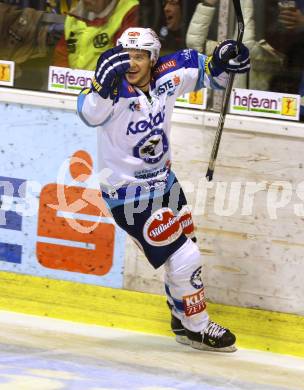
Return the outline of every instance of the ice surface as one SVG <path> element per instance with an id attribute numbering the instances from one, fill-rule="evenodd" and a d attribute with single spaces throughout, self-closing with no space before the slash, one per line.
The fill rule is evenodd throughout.
<path id="1" fill-rule="evenodd" d="M 304 359 L 256 351 L 240 350 L 231 354 L 198 351 L 186 346 L 177 344 L 173 338 L 126 331 L 47 318 L 0 311 L 0 390 L 49 390 L 58 389 L 91 390 L 217 390 L 221 389 L 230 390 L 259 390 L 304 389 Z"/>

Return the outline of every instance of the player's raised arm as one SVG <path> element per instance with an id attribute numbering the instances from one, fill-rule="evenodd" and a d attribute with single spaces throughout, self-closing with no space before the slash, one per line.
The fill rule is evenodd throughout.
<path id="1" fill-rule="evenodd" d="M 237 41 L 229 39 L 218 44 L 215 49 L 212 56 L 205 58 L 207 57 L 199 53 L 199 61 L 200 67 L 204 70 L 201 74 L 197 88 L 198 89 L 203 87 L 220 88 L 226 87 L 228 77 L 228 73 L 245 73 L 249 71 L 250 67 L 250 63 L 249 50 L 245 45 L 241 44 L 239 51 L 237 55 Z"/>
<path id="2" fill-rule="evenodd" d="M 117 87 L 120 79 L 128 70 L 130 66 L 130 58 L 127 52 L 123 51 L 123 47 L 120 45 L 104 52 L 98 59 L 94 77 L 92 83 L 91 88 L 85 89 L 81 92 L 78 98 L 77 110 L 82 120 L 89 126 L 97 126 L 103 124 L 111 117 L 114 107 L 114 105 L 118 98 L 118 91 Z"/>

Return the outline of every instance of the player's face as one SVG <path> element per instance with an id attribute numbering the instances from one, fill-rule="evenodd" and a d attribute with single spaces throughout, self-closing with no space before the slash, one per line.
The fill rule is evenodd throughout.
<path id="1" fill-rule="evenodd" d="M 131 49 L 127 50 L 130 56 L 131 63 L 130 64 L 130 68 L 126 74 L 126 78 L 129 83 L 140 88 L 142 87 L 143 90 L 148 91 L 149 89 L 149 82 L 151 78 L 151 71 L 153 64 L 150 58 L 150 52 L 143 50 Z"/>

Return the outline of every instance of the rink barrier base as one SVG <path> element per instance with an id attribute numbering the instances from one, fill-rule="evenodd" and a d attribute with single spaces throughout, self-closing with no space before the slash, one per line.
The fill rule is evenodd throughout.
<path id="1" fill-rule="evenodd" d="M 0 309 L 73 321 L 90 324 L 112 327 L 168 336 L 172 336 L 170 329 L 170 317 L 164 296 L 84 284 L 5 272 L 0 272 Z M 295 315 L 249 308 L 245 308 L 208 303 L 208 311 L 212 319 L 230 329 L 237 335 L 237 346 L 241 348 L 263 350 L 283 354 L 304 357 L 304 317 Z"/>

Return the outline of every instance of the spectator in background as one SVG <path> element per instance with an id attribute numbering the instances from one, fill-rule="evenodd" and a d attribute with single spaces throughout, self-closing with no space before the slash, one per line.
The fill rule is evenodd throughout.
<path id="1" fill-rule="evenodd" d="M 68 10 L 69 5 L 76 4 L 76 0 L 39 1 L 13 0 L 0 1 L 0 58 L 4 60 L 9 60 L 14 61 L 16 65 L 15 72 L 15 86 L 19 88 L 37 89 L 39 90 L 47 86 L 48 67 L 53 56 L 53 50 L 63 32 L 64 20 L 64 15 L 58 14 L 64 9 Z"/>
<path id="2" fill-rule="evenodd" d="M 262 13 L 264 4 L 251 0 L 242 0 L 241 5 L 244 17 L 245 29 L 243 39 L 244 44 L 249 48 L 251 55 L 251 70 L 250 74 L 244 75 L 238 75 L 235 81 L 234 86 L 241 88 L 248 88 L 260 90 L 269 90 L 269 84 L 275 71 L 280 72 L 283 68 L 283 64 L 284 56 L 264 39 L 257 40 L 256 21 L 256 17 L 255 13 L 258 8 Z M 216 8 L 219 2 L 218 0 L 202 0 L 197 6 L 190 23 L 187 33 L 186 42 L 188 47 L 196 49 L 200 52 L 204 52 L 208 55 L 211 55 L 218 41 L 209 39 L 210 28 L 216 12 Z"/>
<path id="3" fill-rule="evenodd" d="M 140 13 L 139 18 L 140 22 L 140 26 L 146 28 L 151 28 L 155 31 L 159 31 L 160 25 L 163 20 L 163 7 L 162 0 L 140 0 Z"/>
<path id="4" fill-rule="evenodd" d="M 269 6 L 267 10 L 269 19 L 274 15 L 270 24 L 266 32 L 268 41 L 285 55 L 284 72 L 277 72 L 273 77 L 271 83 L 271 90 L 278 92 L 282 92 L 300 94 L 302 98 L 301 111 L 301 120 L 304 120 L 304 105 L 303 101 L 304 97 L 304 0 L 296 0 L 293 5 L 284 3 L 283 1 L 279 2 L 270 1 Z"/>
<path id="5" fill-rule="evenodd" d="M 218 0 L 205 0 L 199 2 L 196 7 L 195 11 L 189 24 L 186 36 L 186 41 L 187 47 L 192 48 L 200 52 L 204 52 L 212 54 L 215 47 L 218 41 L 209 40 L 209 30 L 212 22 L 215 15 Z"/>
<path id="6" fill-rule="evenodd" d="M 278 20 L 284 27 L 287 30 L 295 32 L 300 31 L 304 32 L 304 0 L 298 0 L 294 2 L 296 6 L 287 7 L 289 6 L 284 6 L 284 2 L 279 2 L 279 16 Z"/>
<path id="7" fill-rule="evenodd" d="M 245 28 L 243 41 L 250 50 L 251 56 L 251 71 L 249 75 L 240 75 L 236 78 L 234 86 L 243 88 L 300 94 L 302 98 L 301 115 L 302 121 L 304 116 L 304 0 L 295 0 L 295 6 L 289 8 L 280 6 L 277 0 L 258 1 L 248 0 L 242 0 L 241 4 L 244 16 Z M 203 0 L 197 6 L 188 28 L 186 42 L 188 47 L 193 48 L 208 55 L 212 54 L 217 41 L 208 39 L 209 30 L 216 11 L 218 0 Z M 265 13 L 263 31 L 256 31 L 257 17 Z"/>
<path id="8" fill-rule="evenodd" d="M 44 3 L 44 8 L 47 12 L 65 15 L 73 8 L 76 6 L 79 0 L 38 0 L 40 1 L 34 0 L 35 3 Z"/>
<path id="9" fill-rule="evenodd" d="M 97 60 L 102 52 L 114 46 L 117 39 L 126 28 L 138 25 L 139 4 L 139 0 L 80 0 L 77 6 L 72 10 L 65 20 L 64 35 L 56 47 L 53 64 L 58 66 L 71 68 L 91 70 L 95 69 Z"/>
<path id="10" fill-rule="evenodd" d="M 191 18 L 195 9 L 196 3 L 197 5 L 197 0 L 163 0 L 163 17 L 162 24 L 159 31 L 159 36 L 162 46 L 162 50 L 165 52 L 170 52 L 175 51 L 179 49 L 185 48 L 186 44 L 185 38 L 187 29 Z"/>

